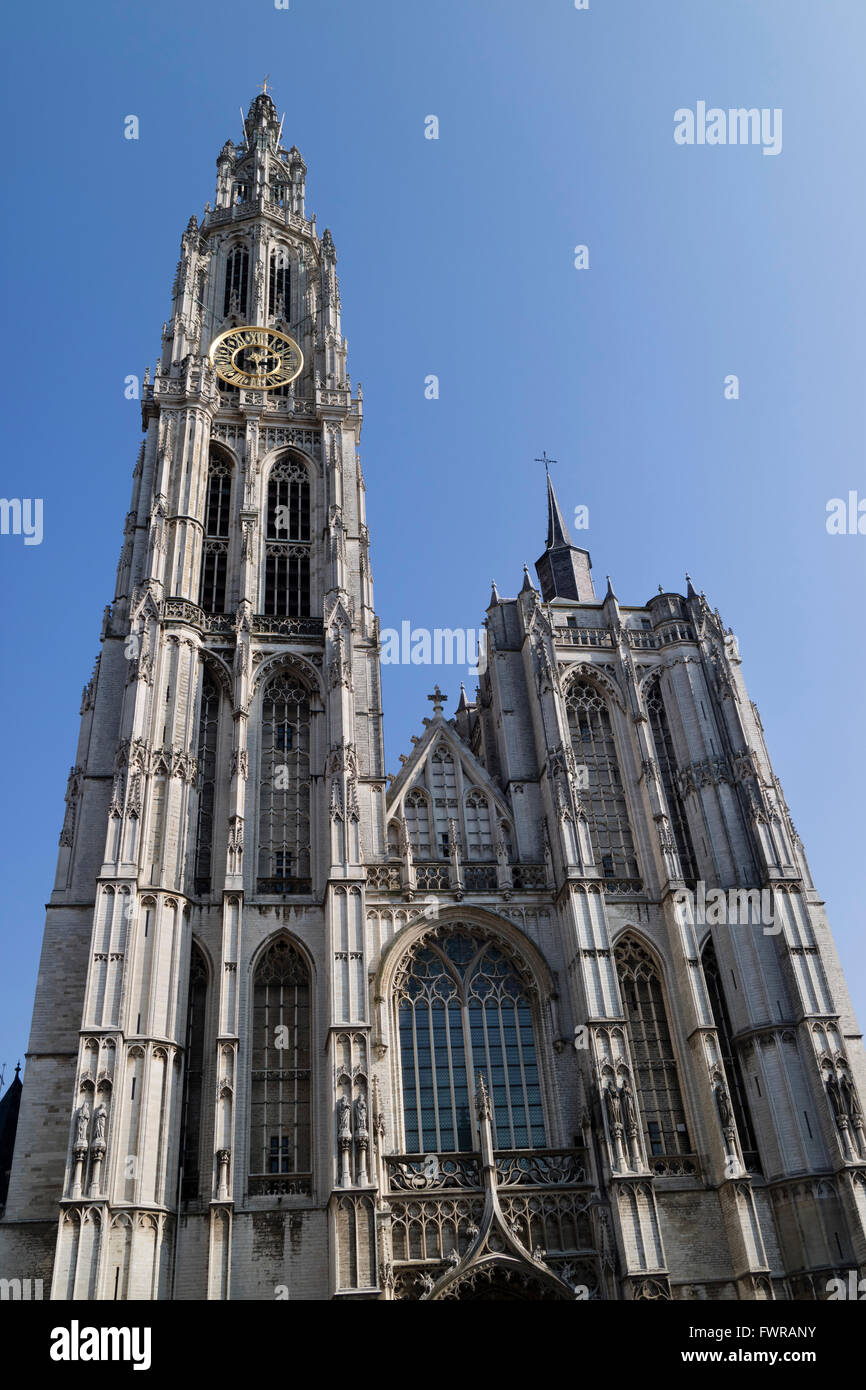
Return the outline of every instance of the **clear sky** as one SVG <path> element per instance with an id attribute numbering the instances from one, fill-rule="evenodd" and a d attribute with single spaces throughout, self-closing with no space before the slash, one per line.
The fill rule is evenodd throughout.
<path id="1" fill-rule="evenodd" d="M 308 162 L 307 207 L 336 239 L 350 373 L 365 389 L 364 456 L 377 607 L 384 627 L 478 627 L 495 577 L 503 595 L 514 594 L 545 542 L 544 470 L 532 461 L 546 449 L 566 516 L 585 504 L 597 587 L 609 572 L 621 603 L 642 603 L 659 587 L 682 589 L 686 569 L 739 636 L 748 690 L 760 709 L 771 754 L 824 897 L 861 1020 L 866 1016 L 861 863 L 864 857 L 863 594 L 866 536 L 827 534 L 827 501 L 866 489 L 863 463 L 866 296 L 863 270 L 866 19 L 864 0 L 592 0 L 584 12 L 567 0 L 292 0 L 284 11 L 269 0 L 151 0 L 147 5 L 43 2 L 4 10 L 4 333 L 0 342 L 4 415 L 3 496 L 44 499 L 43 543 L 1 535 L 4 758 L 0 1063 L 23 1058 L 82 690 L 94 665 L 103 606 L 110 601 L 140 434 L 139 403 L 124 400 L 124 378 L 155 362 L 184 226 L 214 195 L 215 157 L 268 72 L 284 129 Z M 698 105 L 782 110 L 782 148 L 674 143 L 674 112 Z M 389 771 L 430 709 L 425 697 L 437 678 L 453 709 L 463 671 L 394 666 L 383 668 Z M 140 139 L 124 140 L 125 116 L 139 116 Z M 439 400 L 425 400 L 425 377 L 439 376 Z M 727 375 L 739 377 L 739 400 L 724 399 Z M 589 247 L 589 268 L 575 269 L 574 246 Z M 424 139 L 427 116 L 439 118 L 439 140 Z"/>

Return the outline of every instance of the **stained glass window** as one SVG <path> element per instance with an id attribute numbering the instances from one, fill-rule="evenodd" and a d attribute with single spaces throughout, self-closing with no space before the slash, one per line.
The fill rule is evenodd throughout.
<path id="1" fill-rule="evenodd" d="M 494 1142 L 499 1149 L 544 1147 L 546 1139 L 530 988 L 503 945 L 462 927 L 441 931 L 412 948 L 398 975 L 397 992 L 406 1152 L 473 1151 L 476 1147 L 473 1102 L 479 1072 L 484 1076 L 492 1101 Z"/>

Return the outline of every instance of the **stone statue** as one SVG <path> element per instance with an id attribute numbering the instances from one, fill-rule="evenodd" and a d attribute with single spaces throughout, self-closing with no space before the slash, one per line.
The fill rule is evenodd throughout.
<path id="1" fill-rule="evenodd" d="M 621 1101 L 623 1116 L 626 1128 L 631 1133 L 637 1129 L 637 1118 L 633 1095 L 628 1078 L 623 1078 L 621 1090 Z"/>
<path id="2" fill-rule="evenodd" d="M 604 1094 L 605 1103 L 609 1122 L 612 1127 L 621 1127 L 622 1121 L 621 1103 L 619 1093 L 614 1083 L 608 1081 Z"/>
<path id="3" fill-rule="evenodd" d="M 352 1137 L 351 1124 L 351 1108 L 349 1100 L 343 1095 L 338 1104 L 338 1136 L 341 1141 L 347 1140 L 350 1141 Z"/>
<path id="4" fill-rule="evenodd" d="M 837 1122 L 847 1118 L 847 1114 L 840 1085 L 836 1076 L 829 1076 L 826 1083 L 827 1089 Z"/>
<path id="5" fill-rule="evenodd" d="M 94 1111 L 93 1124 L 93 1143 L 97 1143 L 104 1144 L 106 1132 L 107 1114 L 107 1110 L 104 1104 L 100 1103 Z"/>
<path id="6" fill-rule="evenodd" d="M 728 1093 L 724 1085 L 720 1083 L 716 1088 L 716 1101 L 722 1128 L 726 1130 L 732 1127 L 732 1114 L 730 1106 Z"/>
<path id="7" fill-rule="evenodd" d="M 87 1144 L 88 1129 L 90 1117 L 90 1109 L 86 1099 L 78 1111 L 77 1122 L 77 1144 Z"/>
<path id="8" fill-rule="evenodd" d="M 841 1082 L 841 1090 L 848 1113 L 855 1120 L 862 1118 L 862 1112 L 856 1090 L 851 1080 L 847 1075 L 843 1075 Z"/>
<path id="9" fill-rule="evenodd" d="M 357 1099 L 355 1107 L 356 1133 L 359 1138 L 365 1138 L 367 1135 L 367 1106 L 365 1098 L 362 1095 Z"/>

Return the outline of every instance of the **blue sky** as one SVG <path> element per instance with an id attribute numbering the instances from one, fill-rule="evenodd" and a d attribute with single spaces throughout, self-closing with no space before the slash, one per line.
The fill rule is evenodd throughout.
<path id="1" fill-rule="evenodd" d="M 185 223 L 213 197 L 216 155 L 268 72 L 285 128 L 308 162 L 308 208 L 336 239 L 350 373 L 365 388 L 364 458 L 377 606 L 383 626 L 478 627 L 493 578 L 510 595 L 542 549 L 545 531 L 543 471 L 533 460 L 547 450 L 565 515 L 586 504 L 597 587 L 611 574 L 621 603 L 642 603 L 659 587 L 682 588 L 686 569 L 739 636 L 746 679 L 829 916 L 861 1018 L 866 1014 L 859 866 L 863 856 L 862 601 L 866 536 L 826 534 L 826 502 L 866 488 L 862 459 L 866 321 L 863 267 L 866 13 L 862 0 L 728 0 L 722 5 L 685 0 L 594 0 L 581 12 L 568 0 L 291 0 L 287 11 L 266 0 L 9 8 L 4 17 L 4 332 L 0 365 L 5 401 L 4 496 L 44 498 L 44 542 L 0 536 L 4 729 L 3 910 L 0 1058 L 10 1069 L 25 1051 L 44 916 L 53 877 L 67 771 L 74 760 L 80 693 L 93 667 L 103 606 L 110 601 L 140 430 L 138 405 L 123 398 L 124 377 L 154 363 Z M 673 112 L 703 100 L 710 106 L 782 108 L 783 149 L 773 158 L 757 147 L 676 145 Z M 454 704 L 462 672 L 384 667 L 388 770 L 419 731 L 435 676 Z M 140 140 L 122 138 L 126 115 L 139 116 Z M 574 269 L 575 244 L 589 246 L 589 269 Z M 740 399 L 724 399 L 724 378 L 739 376 Z M 424 399 L 427 375 L 440 377 L 439 400 Z M 423 138 L 429 114 L 439 117 L 439 141 Z"/>

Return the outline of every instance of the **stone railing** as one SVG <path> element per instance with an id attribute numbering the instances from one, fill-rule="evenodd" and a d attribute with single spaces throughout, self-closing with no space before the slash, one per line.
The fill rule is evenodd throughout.
<path id="1" fill-rule="evenodd" d="M 160 616 L 163 621 L 181 621 L 202 630 L 205 623 L 205 614 L 199 606 L 184 598 L 168 598 L 163 602 Z"/>
<path id="2" fill-rule="evenodd" d="M 512 883 L 513 889 L 528 891 L 547 888 L 547 871 L 544 864 L 526 864 L 522 863 L 511 865 Z"/>
<path id="3" fill-rule="evenodd" d="M 450 865 L 444 862 L 439 863 L 419 863 L 415 865 L 416 885 L 418 890 L 429 890 L 436 889 L 447 890 L 450 885 Z"/>
<path id="4" fill-rule="evenodd" d="M 309 895 L 312 891 L 312 881 L 308 878 L 293 877 L 284 877 L 260 878 L 256 880 L 256 893 L 260 896 Z"/>
<path id="5" fill-rule="evenodd" d="M 312 1192 L 312 1175 L 308 1173 L 296 1173 L 255 1176 L 250 1176 L 247 1181 L 247 1197 L 280 1196 L 310 1196 Z"/>
<path id="6" fill-rule="evenodd" d="M 480 1154 L 431 1153 L 423 1155 L 390 1155 L 385 1158 L 389 1192 L 403 1194 L 421 1193 L 426 1194 L 459 1190 L 480 1191 L 482 1186 Z M 497 1187 L 502 1188 L 541 1188 L 587 1186 L 590 1182 L 585 1151 L 572 1149 L 498 1150 L 494 1156 Z"/>
<path id="7" fill-rule="evenodd" d="M 701 1168 L 698 1156 L 693 1154 L 665 1154 L 651 1156 L 648 1164 L 655 1175 L 661 1177 L 701 1177 Z"/>
<path id="8" fill-rule="evenodd" d="M 235 614 L 211 614 L 205 615 L 205 631 L 216 633 L 228 633 L 234 631 L 236 622 Z"/>
<path id="9" fill-rule="evenodd" d="M 253 619 L 253 633 L 257 636 L 289 636 L 320 637 L 323 633 L 323 620 L 312 617 L 286 617 L 256 614 Z"/>
<path id="10" fill-rule="evenodd" d="M 538 1150 L 534 1151 L 498 1151 L 495 1156 L 497 1186 L 501 1187 L 526 1187 L 574 1186 L 588 1184 L 589 1178 L 583 1150 Z"/>
<path id="11" fill-rule="evenodd" d="M 630 648 L 641 650 L 654 649 L 660 645 L 657 636 L 652 631 L 639 629 L 627 629 Z"/>
<path id="12" fill-rule="evenodd" d="M 615 896 L 630 896 L 643 894 L 644 886 L 640 878 L 604 878 L 600 880 L 604 888 L 605 894 L 610 897 Z"/>
<path id="13" fill-rule="evenodd" d="M 430 1154 L 426 1155 L 395 1155 L 385 1157 L 389 1190 L 393 1192 L 410 1193 L 422 1192 L 426 1193 L 455 1189 L 476 1191 L 481 1189 L 480 1155 L 442 1155 Z"/>
<path id="14" fill-rule="evenodd" d="M 672 621 L 659 626 L 658 631 L 659 646 L 662 646 L 681 641 L 696 642 L 696 636 L 691 624 L 683 621 Z"/>
<path id="15" fill-rule="evenodd" d="M 497 887 L 497 868 L 495 863 L 487 864 L 474 863 L 465 865 L 462 871 L 464 887 L 467 891 L 473 892 L 484 891 L 495 891 Z"/>
<path id="16" fill-rule="evenodd" d="M 400 890 L 401 885 L 401 869 L 399 864 L 385 864 L 383 865 L 370 865 L 366 867 L 367 888 L 386 891 Z"/>
<path id="17" fill-rule="evenodd" d="M 601 647 L 612 648 L 614 644 L 613 635 L 609 629 L 596 627 L 574 627 L 564 626 L 556 629 L 556 640 L 565 643 L 576 646 Z"/>

